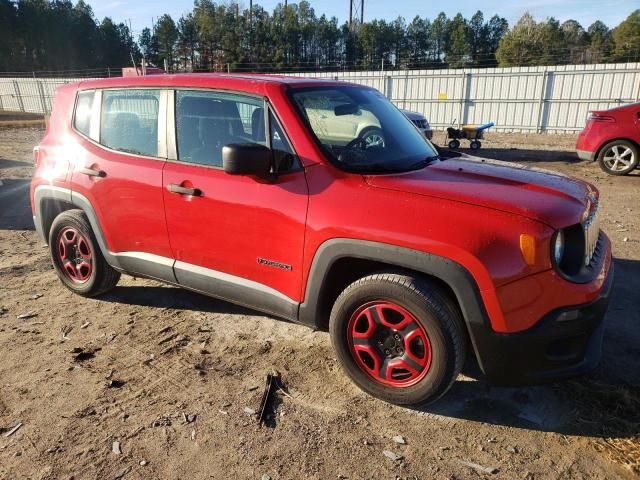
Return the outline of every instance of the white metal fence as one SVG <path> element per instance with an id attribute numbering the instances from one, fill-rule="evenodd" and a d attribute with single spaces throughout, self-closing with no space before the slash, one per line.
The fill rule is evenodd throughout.
<path id="1" fill-rule="evenodd" d="M 462 124 L 496 122 L 496 130 L 509 131 L 558 133 L 582 130 L 589 111 L 603 109 L 640 101 L 640 63 L 622 64 L 577 65 L 572 66 L 439 70 L 425 70 L 378 72 L 310 73 L 303 76 L 330 78 L 368 85 L 378 89 L 401 108 L 423 113 L 434 128 L 443 128 L 454 122 Z"/>
<path id="2" fill-rule="evenodd" d="M 289 75 L 337 79 L 371 86 L 378 89 L 400 107 L 423 113 L 434 128 L 442 128 L 454 122 L 461 124 L 495 122 L 497 130 L 505 131 L 558 133 L 577 131 L 583 128 L 588 111 L 602 109 L 640 101 L 640 63 L 542 67 L 518 67 L 502 69 L 454 69 L 377 72 L 327 72 L 295 73 Z M 50 111 L 54 89 L 59 85 L 79 80 L 71 78 L 0 78 L 0 110 L 7 110 L 46 113 Z"/>
<path id="3" fill-rule="evenodd" d="M 88 79 L 86 78 L 4 78 L 0 77 L 0 111 L 40 113 L 47 114 L 51 112 L 55 90 L 58 86 Z"/>

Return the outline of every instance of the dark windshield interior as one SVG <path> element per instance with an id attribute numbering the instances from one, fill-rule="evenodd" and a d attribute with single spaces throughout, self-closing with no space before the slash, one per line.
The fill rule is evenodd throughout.
<path id="1" fill-rule="evenodd" d="M 403 114 L 378 91 L 369 88 L 346 86 L 316 87 L 293 90 L 291 96 L 296 107 L 332 162 L 342 169 L 354 171 L 374 172 L 403 171 L 421 167 L 438 157 L 437 151 Z"/>

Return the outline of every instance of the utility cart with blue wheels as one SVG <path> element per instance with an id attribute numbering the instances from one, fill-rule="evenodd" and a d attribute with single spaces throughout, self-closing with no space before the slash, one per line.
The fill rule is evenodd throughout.
<path id="1" fill-rule="evenodd" d="M 460 139 L 470 140 L 470 148 L 473 150 L 478 150 L 482 146 L 480 140 L 484 138 L 484 131 L 495 125 L 491 122 L 480 126 L 474 125 L 463 125 L 460 129 L 452 127 L 447 128 L 447 135 L 446 139 L 449 140 L 448 145 L 449 149 L 458 149 L 460 146 Z"/>

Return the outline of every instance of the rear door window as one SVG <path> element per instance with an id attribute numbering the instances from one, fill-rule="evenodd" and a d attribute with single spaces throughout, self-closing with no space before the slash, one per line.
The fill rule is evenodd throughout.
<path id="1" fill-rule="evenodd" d="M 176 135 L 178 160 L 183 162 L 218 167 L 222 167 L 222 149 L 225 145 L 237 143 L 256 143 L 266 146 L 264 112 L 264 103 L 261 99 L 228 93 L 178 90 L 175 97 Z"/>
<path id="2" fill-rule="evenodd" d="M 90 136 L 91 127 L 92 111 L 93 102 L 95 94 L 95 90 L 90 90 L 88 91 L 80 91 L 77 97 L 74 121 L 74 126 L 77 131 L 87 136 Z"/>
<path id="3" fill-rule="evenodd" d="M 102 103 L 100 131 L 100 143 L 112 149 L 128 153 L 153 157 L 158 156 L 158 117 L 160 98 L 160 90 L 138 89 L 125 89 L 121 90 L 103 90 L 102 95 Z"/>

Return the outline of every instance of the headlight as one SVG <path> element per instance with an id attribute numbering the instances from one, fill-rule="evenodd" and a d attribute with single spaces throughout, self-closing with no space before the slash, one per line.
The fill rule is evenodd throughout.
<path id="1" fill-rule="evenodd" d="M 565 248 L 564 235 L 563 231 L 561 230 L 556 233 L 554 242 L 552 252 L 554 259 L 556 265 L 560 265 L 561 262 L 564 255 Z"/>

